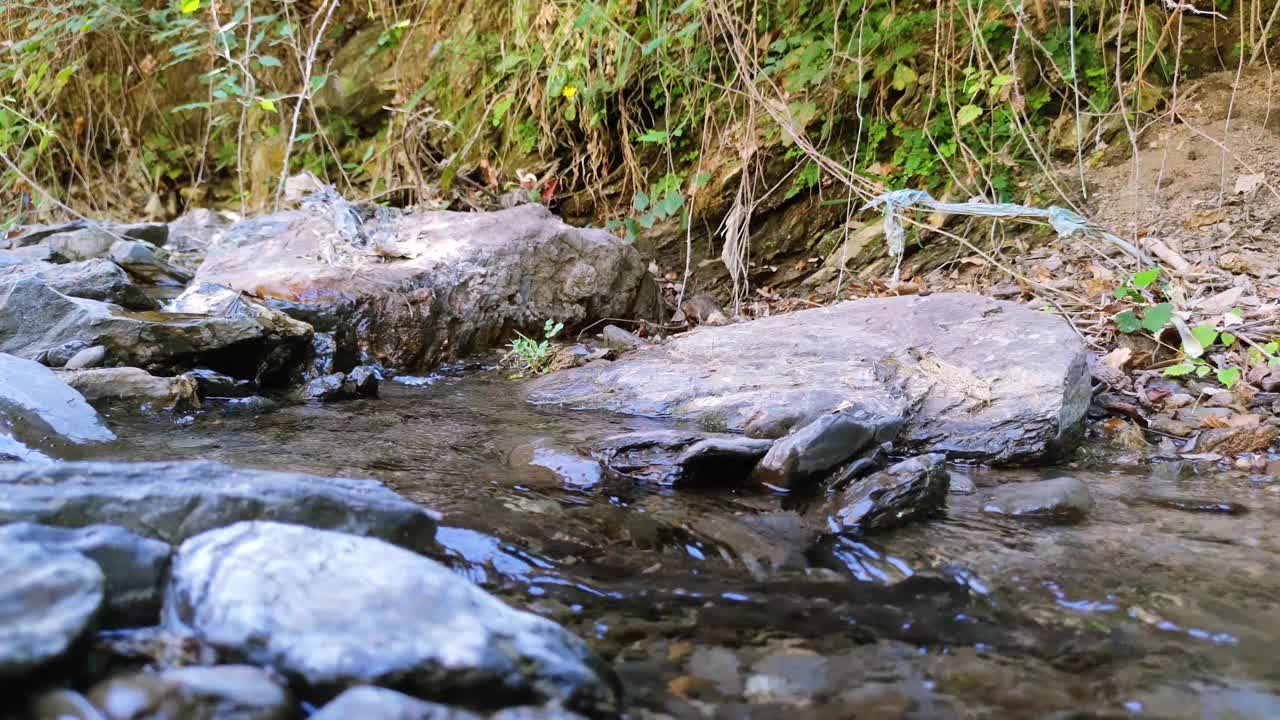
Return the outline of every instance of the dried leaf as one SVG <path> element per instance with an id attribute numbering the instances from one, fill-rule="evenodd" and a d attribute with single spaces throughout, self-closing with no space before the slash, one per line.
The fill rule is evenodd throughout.
<path id="1" fill-rule="evenodd" d="M 1185 222 L 1186 227 L 1193 229 L 1213 225 L 1225 221 L 1226 217 L 1226 211 L 1223 207 L 1218 209 L 1195 212 L 1187 218 Z"/>
<path id="2" fill-rule="evenodd" d="M 1111 368 L 1122 371 L 1134 353 L 1131 349 L 1124 347 L 1118 347 L 1105 355 L 1102 359 L 1103 364 Z"/>
<path id="3" fill-rule="evenodd" d="M 1237 177 L 1234 188 L 1234 192 L 1238 194 L 1248 194 L 1253 192 L 1263 185 L 1265 181 L 1265 174 L 1249 174 Z"/>

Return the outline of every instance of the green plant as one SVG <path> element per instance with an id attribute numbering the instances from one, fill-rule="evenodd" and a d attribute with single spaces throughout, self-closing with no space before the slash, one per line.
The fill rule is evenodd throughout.
<path id="1" fill-rule="evenodd" d="M 1173 319 L 1173 305 L 1168 302 L 1154 302 L 1155 294 L 1161 289 L 1156 283 L 1160 273 L 1160 267 L 1153 267 L 1130 276 L 1126 283 L 1114 291 L 1115 299 L 1130 303 L 1134 306 L 1113 315 L 1113 321 L 1120 332 L 1128 334 L 1143 330 L 1157 336 Z"/>
<path id="2" fill-rule="evenodd" d="M 543 326 L 543 337 L 541 341 L 535 340 L 516 330 L 517 338 L 510 343 L 508 352 L 503 356 L 503 361 L 513 364 L 520 375 L 528 374 L 539 375 L 548 372 L 550 359 L 553 355 L 555 346 L 552 341 L 564 328 L 563 323 L 548 319 Z"/>

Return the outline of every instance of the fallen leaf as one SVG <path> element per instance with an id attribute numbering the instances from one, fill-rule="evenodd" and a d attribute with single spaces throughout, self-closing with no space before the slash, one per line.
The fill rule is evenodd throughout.
<path id="1" fill-rule="evenodd" d="M 1193 229 L 1213 225 L 1225 221 L 1226 217 L 1226 211 L 1223 207 L 1218 209 L 1195 212 L 1187 218 L 1185 222 L 1186 227 Z"/>
<path id="2" fill-rule="evenodd" d="M 1234 188 L 1234 192 L 1238 194 L 1245 194 L 1252 193 L 1265 183 L 1265 174 L 1249 174 L 1237 177 Z"/>
<path id="3" fill-rule="evenodd" d="M 1225 313 L 1239 304 L 1244 292 L 1244 288 L 1234 287 L 1202 299 L 1195 303 L 1195 307 L 1207 314 L 1214 315 Z"/>
<path id="4" fill-rule="evenodd" d="M 1118 347 L 1105 355 L 1102 359 L 1103 364 L 1113 369 L 1122 370 L 1126 365 L 1133 355 L 1133 351 L 1129 348 L 1125 347 Z"/>

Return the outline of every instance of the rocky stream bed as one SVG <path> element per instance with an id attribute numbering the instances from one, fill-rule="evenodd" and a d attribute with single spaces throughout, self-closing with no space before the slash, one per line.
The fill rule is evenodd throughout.
<path id="1" fill-rule="evenodd" d="M 1093 393 L 1089 352 L 1069 325 L 1048 313 L 969 294 L 869 299 L 664 337 L 638 337 L 605 323 L 659 318 L 656 288 L 636 252 L 607 233 L 568 227 L 535 205 L 486 214 L 416 213 L 357 206 L 324 192 L 298 209 L 234 223 L 205 212 L 167 226 L 67 226 L 27 229 L 0 251 L 0 603 L 0 718 L 166 718 L 925 718 L 1066 717 L 1267 718 L 1280 716 L 1280 530 L 1280 481 L 1267 471 L 1274 420 L 1237 432 L 1241 463 L 1203 457 L 1152 462 L 1085 438 Z M 511 379 L 488 347 L 549 317 L 577 328 L 550 375 Z"/>

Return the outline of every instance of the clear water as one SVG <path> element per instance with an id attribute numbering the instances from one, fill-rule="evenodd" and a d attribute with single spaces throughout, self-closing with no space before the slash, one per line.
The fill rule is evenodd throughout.
<path id="1" fill-rule="evenodd" d="M 951 496 L 947 518 L 866 540 L 817 536 L 777 497 L 742 493 L 682 494 L 615 481 L 584 489 L 566 488 L 534 469 L 507 466 L 508 451 L 538 437 L 579 445 L 606 434 L 664 426 L 659 422 L 527 406 L 517 382 L 483 373 L 383 385 L 381 399 L 287 407 L 259 416 L 199 412 L 182 419 L 118 415 L 111 420 L 121 439 L 103 455 L 123 459 L 205 458 L 251 467 L 373 478 L 446 515 L 440 541 L 464 560 L 458 570 L 514 604 L 548 616 L 586 637 L 620 672 L 636 717 L 742 718 L 1059 717 L 1280 718 L 1280 484 L 1236 474 L 1104 465 L 1015 472 L 956 468 L 980 486 L 978 495 Z M 1066 471 L 1088 483 L 1098 504 L 1087 521 L 1070 527 L 1030 524 L 983 516 L 981 487 L 1053 476 Z M 1247 506 L 1242 515 L 1191 513 L 1143 501 L 1152 495 L 1205 498 Z"/>

